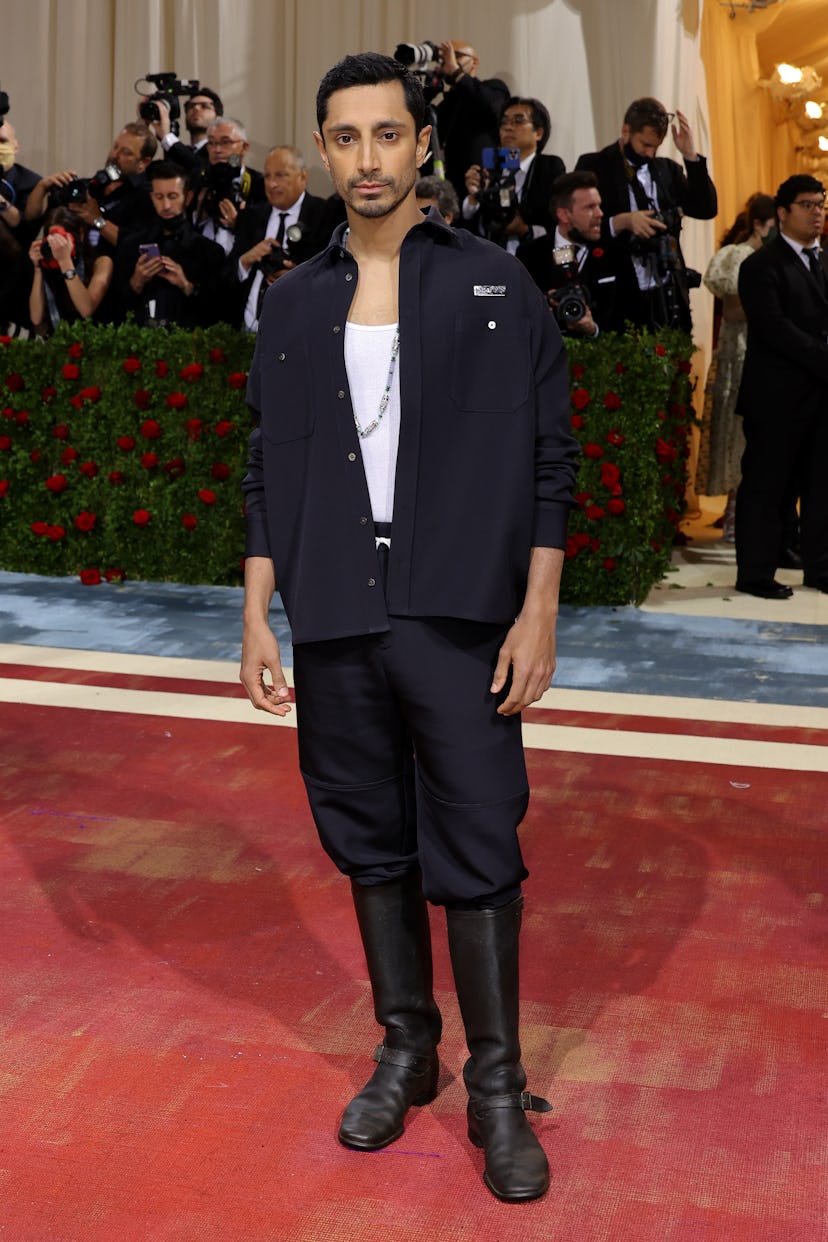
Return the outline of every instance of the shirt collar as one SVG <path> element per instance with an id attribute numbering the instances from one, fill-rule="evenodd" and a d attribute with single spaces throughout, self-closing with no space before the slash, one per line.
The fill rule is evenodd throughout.
<path id="1" fill-rule="evenodd" d="M 284 209 L 277 207 L 270 207 L 270 219 L 276 219 L 277 221 L 283 210 L 286 217 L 286 225 L 291 224 L 297 221 L 307 192 L 303 191 L 297 200 L 292 204 L 290 208 Z"/>
<path id="2" fill-rule="evenodd" d="M 421 222 L 413 226 L 407 235 L 404 244 L 415 235 L 419 237 L 429 236 L 436 241 L 459 246 L 460 241 L 453 226 L 447 224 L 436 208 L 432 206 Z M 347 222 L 342 222 L 334 231 L 325 253 L 328 260 L 332 262 L 346 257 L 345 239 L 348 226 Z"/>
<path id="3" fill-rule="evenodd" d="M 810 256 L 807 252 L 815 246 L 819 249 L 819 237 L 812 242 L 810 247 L 808 247 L 780 231 L 780 235 L 795 252 L 801 257 L 808 261 Z"/>

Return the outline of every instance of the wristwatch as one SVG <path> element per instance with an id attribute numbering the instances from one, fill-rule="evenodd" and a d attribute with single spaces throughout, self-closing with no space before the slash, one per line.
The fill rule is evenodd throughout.
<path id="1" fill-rule="evenodd" d="M 5 213 L 12 204 L 4 197 L 0 194 L 0 213 Z"/>
<path id="2" fill-rule="evenodd" d="M 103 229 L 103 228 L 107 222 L 103 216 L 99 216 L 92 221 L 92 227 L 99 231 Z"/>
<path id="3" fill-rule="evenodd" d="M 64 280 L 69 281 L 77 277 L 77 269 L 69 267 L 63 272 L 63 276 Z"/>

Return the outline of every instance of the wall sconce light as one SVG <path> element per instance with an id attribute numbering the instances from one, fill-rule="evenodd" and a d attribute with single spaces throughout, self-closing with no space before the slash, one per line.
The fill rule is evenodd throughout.
<path id="1" fill-rule="evenodd" d="M 822 78 L 812 66 L 799 67 L 782 63 L 775 65 L 772 75 L 767 79 L 760 79 L 759 85 L 768 90 L 774 103 L 791 103 L 807 99 L 822 87 Z"/>

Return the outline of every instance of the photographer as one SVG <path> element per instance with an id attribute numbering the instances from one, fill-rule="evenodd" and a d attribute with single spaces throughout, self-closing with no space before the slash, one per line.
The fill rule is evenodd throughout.
<path id="1" fill-rule="evenodd" d="M 554 233 L 519 247 L 517 255 L 548 299 L 562 333 L 595 339 L 612 322 L 616 279 L 604 249 L 600 244 L 603 213 L 595 175 L 585 171 L 563 174 L 554 182 L 551 207 L 557 221 Z"/>
<path id="2" fill-rule="evenodd" d="M 234 325 L 250 332 L 257 330 L 262 300 L 267 288 L 286 271 L 325 249 L 336 221 L 331 201 L 307 193 L 307 170 L 302 152 L 297 148 L 285 145 L 273 147 L 266 157 L 264 168 L 264 188 L 267 202 L 255 204 L 244 212 L 239 223 L 235 244 L 225 269 L 225 282 L 232 290 L 233 309 L 230 318 Z"/>
<path id="3" fill-rule="evenodd" d="M 24 222 L 24 213 L 29 196 L 39 180 L 38 175 L 17 162 L 19 144 L 14 127 L 4 116 L 0 129 L 0 226 L 11 232 L 20 244 L 25 245 L 32 234 L 27 232 Z"/>
<path id="4" fill-rule="evenodd" d="M 520 163 L 512 169 L 496 168 L 490 171 L 475 163 L 467 170 L 465 180 L 467 193 L 463 203 L 462 214 L 469 227 L 515 254 L 519 246 L 553 231 L 555 222 L 549 206 L 553 181 L 566 170 L 559 156 L 541 154 L 550 134 L 551 124 L 548 110 L 538 99 L 515 97 L 508 99 L 500 118 L 499 129 L 500 149 L 517 150 Z"/>
<path id="5" fill-rule="evenodd" d="M 161 145 L 165 158 L 183 167 L 191 174 L 202 171 L 208 162 L 207 138 L 209 124 L 223 116 L 223 104 L 219 94 L 207 87 L 201 87 L 183 103 L 185 123 L 190 139 L 189 145 L 183 141 L 173 132 L 169 104 L 162 98 L 153 101 L 158 104 L 158 117 L 149 122 Z M 142 104 L 147 104 L 148 100 L 142 99 Z"/>
<path id="6" fill-rule="evenodd" d="M 34 269 L 29 299 L 29 318 L 35 332 L 41 336 L 50 335 L 62 320 L 71 322 L 92 317 L 104 298 L 113 277 L 113 260 L 108 254 L 95 254 L 89 245 L 86 226 L 80 218 L 66 207 L 58 207 L 47 213 L 43 239 L 33 241 L 29 250 L 29 257 Z"/>
<path id="7" fill-rule="evenodd" d="M 419 177 L 414 187 L 417 205 L 424 214 L 428 214 L 431 207 L 435 206 L 446 223 L 451 225 L 459 217 L 460 207 L 454 188 L 449 181 L 435 176 Z"/>
<path id="8" fill-rule="evenodd" d="M 114 140 L 103 168 L 88 179 L 82 181 L 74 170 L 64 170 L 41 179 L 30 194 L 26 209 L 26 218 L 35 221 L 40 219 L 45 211 L 47 198 L 50 209 L 61 205 L 67 207 L 87 226 L 89 243 L 93 247 L 104 241 L 111 250 L 116 246 L 121 228 L 134 229 L 142 227 L 152 219 L 152 209 L 149 200 L 149 185 L 145 173 L 157 149 L 156 139 L 144 122 L 127 122 Z"/>
<path id="9" fill-rule="evenodd" d="M 139 324 L 188 327 L 207 326 L 218 319 L 217 289 L 223 256 L 220 246 L 198 234 L 186 216 L 192 195 L 181 167 L 167 161 L 158 161 L 150 167 L 151 198 L 155 221 L 144 230 L 126 235 L 117 249 L 115 283 L 121 297 L 123 310 L 133 312 Z"/>
<path id="10" fill-rule="evenodd" d="M 613 259 L 617 277 L 617 327 L 622 331 L 624 319 L 643 326 L 674 326 L 691 331 L 688 274 L 679 243 L 682 215 L 709 220 L 717 214 L 717 196 L 703 157 L 697 153 L 690 125 L 681 111 L 670 115 L 659 101 L 648 97 L 634 101 L 626 111 L 619 140 L 600 151 L 580 156 L 575 169 L 593 171 L 597 176 L 604 212 L 603 240 Z M 656 156 L 673 118 L 672 137 L 685 162 L 684 170 L 672 159 Z"/>
<path id="11" fill-rule="evenodd" d="M 235 231 L 241 213 L 250 205 L 264 200 L 264 185 L 262 173 L 246 166 L 245 159 L 250 146 L 244 126 L 235 119 L 221 117 L 210 123 L 207 133 L 208 162 L 196 187 L 196 203 L 192 218 L 196 227 L 205 237 L 218 243 L 227 256 L 233 248 Z"/>

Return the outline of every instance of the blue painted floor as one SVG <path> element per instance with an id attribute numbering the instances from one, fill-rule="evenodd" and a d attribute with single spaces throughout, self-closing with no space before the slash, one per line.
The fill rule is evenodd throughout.
<path id="1" fill-rule="evenodd" d="M 648 612 L 630 608 L 563 608 L 559 624 L 558 667 L 554 684 L 565 688 L 828 707 L 828 633 L 825 626 Z M 77 580 L 0 572 L 0 642 L 196 659 L 238 661 L 240 654 L 242 589 L 134 582 L 116 586 L 85 587 Z M 286 664 L 292 664 L 289 627 L 277 598 L 270 617 Z"/>

